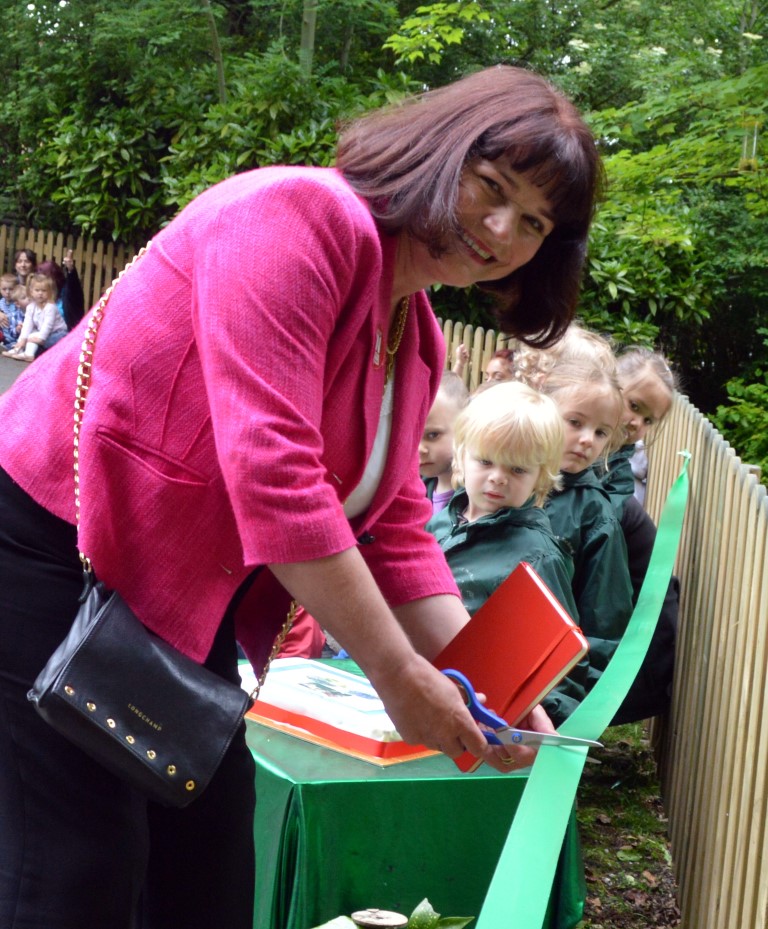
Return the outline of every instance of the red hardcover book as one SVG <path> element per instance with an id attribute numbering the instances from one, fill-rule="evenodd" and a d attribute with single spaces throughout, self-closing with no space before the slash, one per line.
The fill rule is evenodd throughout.
<path id="1" fill-rule="evenodd" d="M 432 662 L 440 670 L 453 668 L 465 674 L 476 691 L 486 695 L 486 706 L 514 726 L 522 720 L 588 651 L 588 644 L 580 629 L 530 565 L 522 561 L 475 614 L 470 621 Z M 471 771 L 479 766 L 480 761 L 468 752 L 454 760 L 461 771 Z"/>

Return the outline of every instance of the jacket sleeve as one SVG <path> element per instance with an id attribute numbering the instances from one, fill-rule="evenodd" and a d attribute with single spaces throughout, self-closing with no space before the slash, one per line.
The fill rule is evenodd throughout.
<path id="1" fill-rule="evenodd" d="M 425 530 L 425 526 L 431 515 L 431 508 L 415 462 L 410 477 L 387 509 L 364 538 L 371 538 L 370 543 L 361 545 L 362 554 L 392 608 L 423 597 L 444 594 L 460 596 L 457 586 L 440 547 L 433 535 Z"/>

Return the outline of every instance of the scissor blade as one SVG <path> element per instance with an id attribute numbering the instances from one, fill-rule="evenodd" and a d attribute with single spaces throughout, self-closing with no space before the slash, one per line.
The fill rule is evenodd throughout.
<path id="1" fill-rule="evenodd" d="M 545 744 L 550 745 L 586 747 L 602 747 L 602 743 L 591 740 L 561 735 L 554 733 L 547 733 L 510 728 L 496 730 L 495 734 L 502 744 L 520 744 L 532 746 Z"/>

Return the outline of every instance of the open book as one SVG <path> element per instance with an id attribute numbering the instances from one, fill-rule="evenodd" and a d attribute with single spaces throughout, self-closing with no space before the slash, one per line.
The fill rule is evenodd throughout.
<path id="1" fill-rule="evenodd" d="M 530 565 L 523 561 L 495 591 L 432 663 L 439 669 L 455 668 L 468 677 L 476 692 L 486 694 L 486 706 L 514 726 L 529 713 L 587 652 L 588 644 L 580 629 Z M 467 753 L 454 760 L 462 771 L 473 771 L 480 763 L 473 755 Z"/>
<path id="2" fill-rule="evenodd" d="M 273 661 L 259 697 L 247 715 L 258 722 L 297 737 L 378 765 L 385 765 L 435 754 L 424 747 L 410 745 L 400 738 L 381 701 L 369 681 L 364 677 L 341 668 L 338 662 L 290 657 Z M 249 667 L 240 666 L 243 685 L 247 690 L 254 672 Z"/>

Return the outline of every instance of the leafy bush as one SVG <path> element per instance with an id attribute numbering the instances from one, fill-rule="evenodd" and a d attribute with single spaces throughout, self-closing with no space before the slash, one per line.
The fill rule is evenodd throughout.
<path id="1" fill-rule="evenodd" d="M 733 378 L 727 382 L 728 405 L 720 405 L 712 418 L 715 425 L 732 446 L 743 462 L 761 467 L 761 482 L 768 485 L 768 362 L 763 361 L 754 363 L 749 373 L 749 379 L 739 377 Z M 759 333 L 764 337 L 764 346 L 768 350 L 768 329 L 759 329 Z"/>

